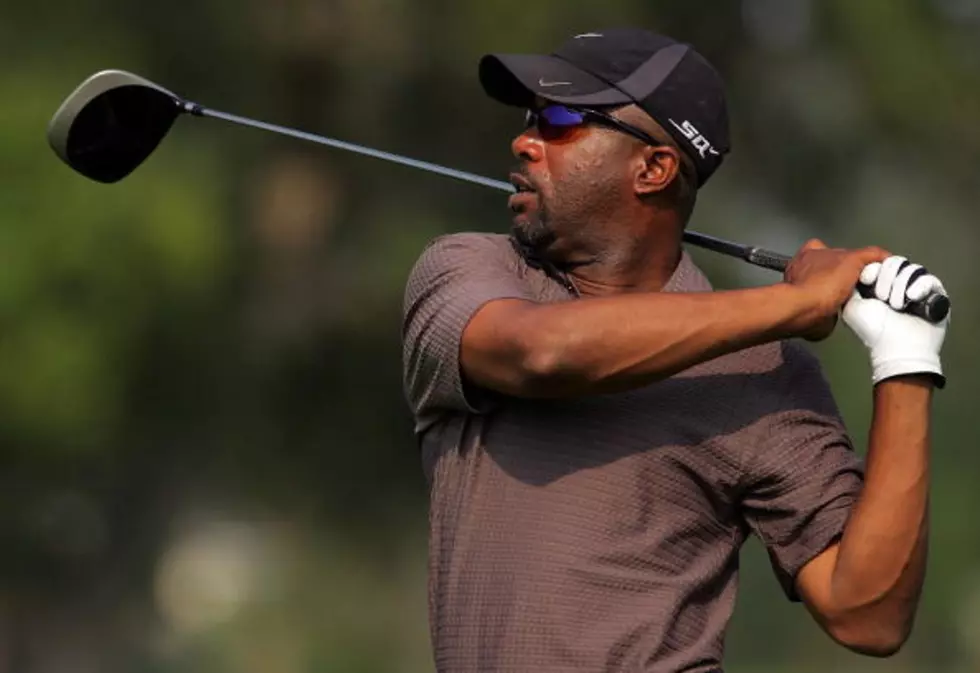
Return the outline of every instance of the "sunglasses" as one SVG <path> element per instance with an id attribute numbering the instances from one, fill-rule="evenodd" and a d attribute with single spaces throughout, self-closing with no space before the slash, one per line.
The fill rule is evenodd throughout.
<path id="1" fill-rule="evenodd" d="M 540 109 L 527 111 L 525 121 L 525 130 L 535 127 L 544 140 L 559 140 L 568 133 L 571 129 L 591 123 L 607 127 L 630 135 L 649 145 L 660 146 L 664 144 L 645 132 L 629 124 L 598 110 L 590 108 L 571 108 L 560 105 L 551 105 Z"/>

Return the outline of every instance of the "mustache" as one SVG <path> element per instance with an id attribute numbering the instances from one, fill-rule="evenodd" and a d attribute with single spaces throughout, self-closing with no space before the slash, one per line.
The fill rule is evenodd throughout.
<path id="1" fill-rule="evenodd" d="M 520 175 L 525 180 L 537 191 L 538 186 L 531 176 L 529 172 L 524 164 L 516 164 L 509 169 L 509 173 Z"/>

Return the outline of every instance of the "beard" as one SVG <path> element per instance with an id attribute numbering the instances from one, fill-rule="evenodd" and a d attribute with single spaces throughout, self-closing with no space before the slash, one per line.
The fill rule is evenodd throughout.
<path id="1" fill-rule="evenodd" d="M 538 257 L 544 255 L 547 249 L 556 240 L 556 233 L 548 224 L 546 215 L 542 210 L 541 205 L 532 212 L 527 212 L 512 225 L 511 234 L 521 246 Z"/>
<path id="2" fill-rule="evenodd" d="M 535 196 L 533 200 L 527 199 L 519 206 L 511 227 L 511 234 L 516 243 L 528 254 L 543 260 L 548 248 L 557 240 L 557 233 L 551 224 L 547 207 L 545 203 L 546 197 L 540 186 L 534 183 L 528 173 L 520 168 L 515 168 L 513 172 L 521 174 L 528 183 L 533 187 Z"/>

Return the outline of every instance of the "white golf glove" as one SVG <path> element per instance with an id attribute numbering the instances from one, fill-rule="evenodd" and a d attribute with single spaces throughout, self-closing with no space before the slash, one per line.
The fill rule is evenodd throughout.
<path id="1" fill-rule="evenodd" d="M 913 315 L 900 312 L 909 302 L 921 300 L 933 293 L 946 293 L 940 279 L 930 274 L 919 275 L 910 285 L 909 280 L 921 267 L 900 256 L 891 256 L 882 263 L 872 263 L 865 267 L 860 277 L 860 283 L 872 287 L 875 296 L 865 299 L 856 290 L 843 309 L 843 320 L 870 351 L 873 384 L 892 377 L 913 374 L 933 374 L 940 389 L 946 384 L 939 358 L 949 321 L 949 315 L 936 325 Z"/>

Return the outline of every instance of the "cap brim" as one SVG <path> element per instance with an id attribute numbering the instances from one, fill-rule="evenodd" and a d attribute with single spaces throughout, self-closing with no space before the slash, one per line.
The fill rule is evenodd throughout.
<path id="1" fill-rule="evenodd" d="M 619 105 L 632 102 L 629 96 L 604 81 L 560 58 L 546 55 L 514 54 L 492 54 L 482 57 L 479 66 L 479 78 L 484 89 L 489 96 L 504 104 L 519 107 L 531 107 L 536 97 L 561 104 L 585 106 Z"/>

